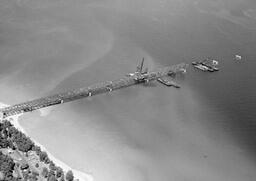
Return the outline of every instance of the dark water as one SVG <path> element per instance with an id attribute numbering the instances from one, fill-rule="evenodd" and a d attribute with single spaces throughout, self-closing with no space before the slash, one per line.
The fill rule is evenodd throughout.
<path id="1" fill-rule="evenodd" d="M 42 116 L 37 112 L 23 116 L 21 123 L 30 135 L 44 145 L 58 158 L 77 169 L 92 172 L 96 180 L 139 181 L 164 180 L 224 180 L 255 180 L 256 127 L 255 118 L 256 99 L 254 82 L 256 78 L 255 66 L 256 21 L 253 16 L 254 1 L 157 1 L 75 1 L 71 3 L 67 1 L 24 1 L 1 1 L 0 48 L 1 55 L 0 63 L 1 77 L 0 77 L 2 93 L 0 98 L 7 103 L 13 103 L 69 89 L 88 85 L 100 81 L 113 79 L 133 70 L 138 60 L 145 57 L 150 68 L 211 57 L 219 59 L 221 72 L 213 73 L 203 73 L 190 67 L 186 76 L 177 78 L 182 85 L 182 89 L 167 88 L 156 83 L 146 86 L 136 86 L 111 93 L 62 105 L 45 111 L 46 115 Z M 244 56 L 240 63 L 233 60 L 235 53 Z M 243 14 L 250 11 L 250 18 Z"/>

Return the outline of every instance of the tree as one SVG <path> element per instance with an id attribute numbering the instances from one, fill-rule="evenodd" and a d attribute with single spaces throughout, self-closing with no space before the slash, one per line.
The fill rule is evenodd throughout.
<path id="1" fill-rule="evenodd" d="M 0 133 L 4 128 L 3 123 L 0 122 Z"/>
<path id="2" fill-rule="evenodd" d="M 4 180 L 7 180 L 7 177 L 9 180 L 9 177 L 12 177 L 12 173 L 14 169 L 15 164 L 12 158 L 6 155 L 4 155 L 1 151 L 0 154 L 0 172 L 3 173 L 4 177 Z"/>
<path id="3" fill-rule="evenodd" d="M 60 178 L 59 181 L 65 181 L 64 173 L 63 173 Z"/>
<path id="4" fill-rule="evenodd" d="M 7 181 L 13 181 L 14 179 L 12 172 L 8 172 L 5 176 L 4 180 Z"/>
<path id="5" fill-rule="evenodd" d="M 25 135 L 21 132 L 19 132 L 13 135 L 12 136 L 13 140 L 16 144 L 19 150 L 23 152 L 27 152 L 27 151 L 31 150 L 34 144 L 31 140 L 30 138 L 26 137 L 26 135 Z"/>
<path id="6" fill-rule="evenodd" d="M 49 164 L 50 162 L 50 160 L 48 156 L 47 156 L 44 161 L 45 164 Z"/>
<path id="7" fill-rule="evenodd" d="M 3 129 L 10 128 L 12 125 L 9 121 L 5 120 L 3 123 Z"/>
<path id="8" fill-rule="evenodd" d="M 62 176 L 63 175 L 63 171 L 62 168 L 58 167 L 57 166 L 56 173 L 56 177 L 58 178 Z"/>
<path id="9" fill-rule="evenodd" d="M 39 146 L 35 145 L 32 147 L 33 152 L 34 150 L 39 157 L 40 151 L 41 153 L 41 148 Z"/>
<path id="10" fill-rule="evenodd" d="M 48 177 L 52 175 L 56 176 L 55 175 L 55 171 L 51 170 L 49 170 Z"/>
<path id="11" fill-rule="evenodd" d="M 11 137 L 18 134 L 20 132 L 13 126 L 12 126 L 8 129 L 8 133 L 9 137 Z"/>
<path id="12" fill-rule="evenodd" d="M 69 181 L 73 181 L 74 178 L 73 173 L 70 169 L 66 174 L 66 180 Z"/>
<path id="13" fill-rule="evenodd" d="M 48 181 L 57 181 L 57 180 L 54 175 L 50 175 L 47 180 Z"/>
<path id="14" fill-rule="evenodd" d="M 54 161 L 50 161 L 49 169 L 55 171 L 57 168 L 53 162 Z"/>
<path id="15" fill-rule="evenodd" d="M 0 148 L 7 148 L 9 144 L 8 140 L 6 138 L 2 137 L 1 133 L 0 135 Z"/>
<path id="16" fill-rule="evenodd" d="M 42 151 L 42 153 L 41 151 L 39 155 L 40 161 L 45 161 L 46 159 L 47 157 L 48 159 L 48 156 L 46 152 L 44 151 Z"/>
<path id="17" fill-rule="evenodd" d="M 44 178 L 46 178 L 48 175 L 48 169 L 45 167 L 43 167 L 42 172 L 43 173 L 41 173 Z"/>
<path id="18" fill-rule="evenodd" d="M 12 141 L 10 140 L 8 140 L 8 144 L 9 148 L 12 148 L 10 149 L 15 150 L 15 147 Z"/>

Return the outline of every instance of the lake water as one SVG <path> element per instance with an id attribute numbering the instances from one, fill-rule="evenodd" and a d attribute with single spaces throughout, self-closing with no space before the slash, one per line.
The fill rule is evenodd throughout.
<path id="1" fill-rule="evenodd" d="M 145 56 L 147 65 L 152 69 L 158 67 L 210 57 L 216 58 L 220 63 L 220 71 L 215 73 L 204 73 L 189 67 L 187 75 L 176 77 L 182 85 L 182 89 L 168 88 L 155 82 L 147 86 L 140 85 L 54 107 L 45 110 L 41 113 L 37 111 L 23 116 L 20 121 L 28 133 L 46 147 L 54 155 L 76 169 L 92 173 L 96 181 L 149 181 L 160 180 L 164 181 L 175 180 L 238 180 L 254 181 L 256 165 L 255 155 L 256 151 L 255 118 L 256 97 L 255 48 L 256 39 L 255 26 L 256 20 L 242 15 L 236 12 L 247 11 L 250 2 L 245 2 L 244 9 L 239 9 L 241 2 L 237 0 L 231 6 L 229 1 L 222 2 L 198 1 L 140 1 L 75 1 L 71 4 L 67 1 L 24 1 L 1 1 L 0 44 L 0 72 L 1 101 L 11 104 L 69 89 L 83 87 L 101 81 L 115 79 L 135 69 L 138 60 Z M 244 56 L 240 63 L 233 60 L 235 53 Z M 227 13 L 231 8 L 235 13 Z"/>

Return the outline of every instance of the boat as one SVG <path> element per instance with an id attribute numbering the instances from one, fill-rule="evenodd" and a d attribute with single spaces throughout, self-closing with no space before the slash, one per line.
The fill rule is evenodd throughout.
<path id="1" fill-rule="evenodd" d="M 175 82 L 174 81 L 163 78 L 158 78 L 157 80 L 161 83 L 167 86 L 172 86 L 176 88 L 180 88 L 181 86 Z"/>
<path id="2" fill-rule="evenodd" d="M 240 55 L 235 55 L 235 60 L 239 61 L 242 60 L 242 56 Z"/>
<path id="3" fill-rule="evenodd" d="M 192 62 L 192 64 L 194 67 L 203 71 L 209 71 L 209 68 L 206 66 L 205 66 L 199 62 Z"/>

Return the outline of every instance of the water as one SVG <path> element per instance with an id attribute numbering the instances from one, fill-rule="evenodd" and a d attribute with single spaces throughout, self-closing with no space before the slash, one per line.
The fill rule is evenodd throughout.
<path id="1" fill-rule="evenodd" d="M 134 69 L 138 61 L 144 56 L 150 68 L 174 64 L 183 61 L 188 62 L 210 56 L 219 60 L 221 71 L 214 73 L 203 73 L 190 67 L 185 77 L 179 76 L 178 81 L 183 85 L 181 89 L 168 88 L 156 83 L 146 86 L 136 86 L 87 99 L 80 100 L 45 110 L 43 116 L 36 112 L 23 116 L 21 123 L 30 135 L 44 145 L 57 157 L 76 169 L 92 172 L 97 181 L 110 181 L 192 180 L 255 180 L 255 111 L 255 71 L 255 20 L 235 15 L 227 16 L 225 10 L 234 9 L 238 12 L 249 7 L 239 8 L 240 1 L 233 2 L 231 6 L 229 1 L 221 2 L 200 1 L 194 4 L 190 1 L 173 1 L 168 2 L 142 1 L 77 1 L 71 4 L 65 1 L 44 2 L 40 1 L 3 1 L 1 5 L 0 44 L 1 58 L 0 63 L 1 75 L 0 79 L 3 92 L 0 98 L 7 103 L 14 103 L 74 88 L 85 86 L 95 82 L 114 79 Z M 232 59 L 235 54 L 244 56 L 244 61 L 236 62 Z"/>

